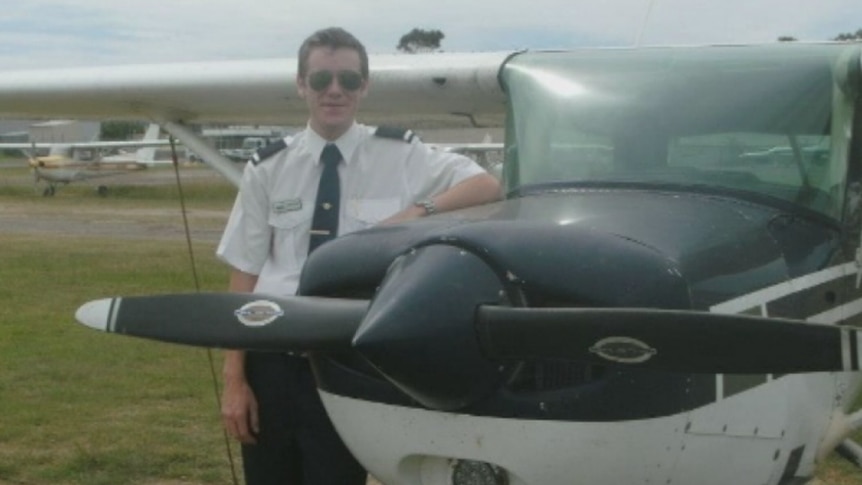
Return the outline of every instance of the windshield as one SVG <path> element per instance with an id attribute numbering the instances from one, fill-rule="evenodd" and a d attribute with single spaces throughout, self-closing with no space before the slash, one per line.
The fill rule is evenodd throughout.
<path id="1" fill-rule="evenodd" d="M 515 57 L 503 68 L 502 79 L 510 100 L 506 131 L 505 178 L 509 191 L 548 184 L 595 185 L 619 184 L 742 191 L 794 203 L 838 219 L 843 198 L 846 155 L 852 119 L 852 104 L 834 82 L 833 71 L 841 53 L 853 49 L 858 63 L 859 47 L 832 45 L 775 47 L 721 47 L 588 50 L 569 52 L 526 53 Z"/>

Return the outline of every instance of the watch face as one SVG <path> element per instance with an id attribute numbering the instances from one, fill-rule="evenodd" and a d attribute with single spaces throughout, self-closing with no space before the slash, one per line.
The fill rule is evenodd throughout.
<path id="1" fill-rule="evenodd" d="M 436 212 L 436 207 L 434 203 L 431 199 L 425 199 L 418 202 L 416 204 L 422 206 L 425 210 L 427 215 L 428 214 L 432 214 Z"/>

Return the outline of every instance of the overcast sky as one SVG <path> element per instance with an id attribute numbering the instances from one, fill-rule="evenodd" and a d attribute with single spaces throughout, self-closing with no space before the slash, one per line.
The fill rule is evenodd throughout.
<path id="1" fill-rule="evenodd" d="M 623 0 L 430 0 L 413 2 L 400 0 L 137 0 L 22 0 L 5 2 L 0 14 L 0 69 L 14 69 L 126 63 L 280 57 L 294 57 L 302 39 L 318 28 L 334 25 L 345 27 L 364 41 L 370 53 L 393 53 L 400 37 L 415 27 L 441 30 L 445 35 L 441 45 L 444 51 L 476 51 L 633 45 L 641 32 L 642 45 L 672 44 L 753 43 L 772 42 L 784 34 L 803 40 L 829 40 L 836 35 L 862 28 L 862 3 L 858 0 L 652 0 Z"/>

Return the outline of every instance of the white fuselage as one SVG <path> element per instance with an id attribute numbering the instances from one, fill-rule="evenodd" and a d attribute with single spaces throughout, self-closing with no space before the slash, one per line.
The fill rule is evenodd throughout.
<path id="1" fill-rule="evenodd" d="M 125 174 L 145 169 L 145 165 L 129 162 L 116 163 L 80 162 L 60 164 L 48 166 L 41 166 L 34 164 L 33 169 L 36 173 L 38 179 L 45 180 L 50 183 L 68 183 L 96 178 Z"/>
<path id="2" fill-rule="evenodd" d="M 829 452 L 850 430 L 842 419 L 860 387 L 860 375 L 851 373 L 823 373 L 785 376 L 692 411 L 652 419 L 606 422 L 582 422 L 515 419 L 475 416 L 369 402 L 321 392 L 327 411 L 350 449 L 375 477 L 388 485 L 451 485 L 452 470 L 457 460 L 474 460 L 495 465 L 507 473 L 509 485 L 607 484 L 744 485 L 774 485 L 779 482 L 795 449 L 799 459 L 794 476 L 812 476 L 818 456 Z"/>

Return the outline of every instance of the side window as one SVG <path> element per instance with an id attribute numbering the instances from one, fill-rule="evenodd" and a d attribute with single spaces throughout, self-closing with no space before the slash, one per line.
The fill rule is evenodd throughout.
<path id="1" fill-rule="evenodd" d="M 816 210 L 815 204 L 825 203 L 821 198 L 828 197 L 828 174 L 830 167 L 830 137 L 825 135 L 790 135 L 737 132 L 733 133 L 702 135 L 676 138 L 671 142 L 668 153 L 668 166 L 688 169 L 688 176 L 692 182 L 723 186 L 730 188 L 759 192 L 790 201 L 810 205 Z"/>

